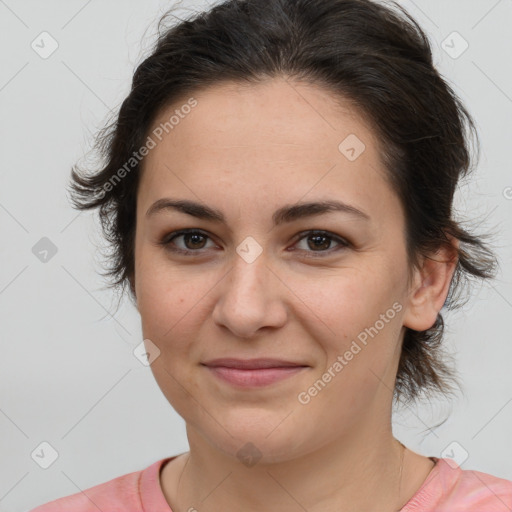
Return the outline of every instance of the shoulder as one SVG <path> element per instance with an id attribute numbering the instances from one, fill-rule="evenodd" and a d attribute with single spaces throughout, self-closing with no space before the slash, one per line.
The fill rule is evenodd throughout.
<path id="1" fill-rule="evenodd" d="M 123 475 L 71 495 L 65 496 L 39 506 L 28 512 L 97 512 L 101 510 L 112 512 L 139 512 L 143 511 L 140 486 L 143 478 L 151 478 L 155 482 L 160 468 L 167 459 L 161 459 L 145 469 Z"/>
<path id="2" fill-rule="evenodd" d="M 446 466 L 452 471 L 456 471 L 456 478 L 454 483 L 447 496 L 447 500 L 452 499 L 455 503 L 460 502 L 464 506 L 459 510 L 484 510 L 487 512 L 504 512 L 512 510 L 512 481 L 501 478 L 490 474 L 475 470 L 464 470 L 457 466 L 454 470 L 447 462 Z M 449 459 L 454 465 L 456 464 Z"/>
<path id="3" fill-rule="evenodd" d="M 426 499 L 424 505 L 428 504 L 427 510 L 434 512 L 507 512 L 512 510 L 512 481 L 507 480 L 487 473 L 468 469 L 463 469 L 453 460 L 449 458 L 440 458 L 437 462 L 435 471 L 430 475 L 422 494 Z"/>

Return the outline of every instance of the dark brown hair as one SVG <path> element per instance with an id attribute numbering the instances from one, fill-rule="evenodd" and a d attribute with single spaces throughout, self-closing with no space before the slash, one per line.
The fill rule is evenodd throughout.
<path id="1" fill-rule="evenodd" d="M 103 232 L 111 248 L 106 275 L 112 279 L 111 286 L 124 292 L 127 284 L 134 299 L 134 239 L 136 224 L 136 196 L 143 161 L 129 160 L 144 145 L 155 118 L 168 106 L 214 84 L 229 81 L 252 84 L 278 76 L 323 86 L 339 98 L 351 101 L 371 124 L 380 141 L 382 158 L 390 181 L 402 204 L 406 219 L 406 241 L 410 275 L 422 256 L 431 256 L 452 237 L 459 239 L 458 261 L 445 306 L 452 309 L 460 306 L 471 278 L 493 278 L 498 265 L 497 259 L 481 238 L 469 232 L 453 218 L 452 205 L 457 183 L 470 172 L 470 135 L 474 135 L 478 151 L 478 136 L 471 117 L 454 92 L 433 65 L 431 48 L 427 36 L 405 10 L 393 1 L 389 6 L 368 0 L 228 0 L 161 31 L 152 52 L 136 69 L 129 94 L 121 105 L 118 116 L 97 134 L 96 148 L 103 159 L 100 170 L 90 175 L 76 167 L 72 171 L 71 194 L 74 207 L 81 210 L 98 208 Z M 444 328 L 443 317 L 439 312 L 435 325 L 422 333 L 406 328 L 393 397 L 411 401 L 424 393 L 453 393 L 453 383 L 458 384 L 454 371 L 448 366 L 441 345 Z M 159 27 L 172 14 L 172 10 L 160 20 Z"/>

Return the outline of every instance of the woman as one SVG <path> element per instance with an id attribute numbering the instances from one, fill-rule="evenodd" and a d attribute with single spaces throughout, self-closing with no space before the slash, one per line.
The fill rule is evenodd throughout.
<path id="1" fill-rule="evenodd" d="M 165 397 L 186 422 L 190 452 L 159 460 L 149 467 L 36 508 L 34 512 L 109 510 L 166 512 L 238 510 L 293 511 L 503 511 L 512 509 L 512 482 L 477 471 L 462 470 L 452 459 L 420 455 L 393 438 L 391 406 L 436 393 L 451 394 L 457 381 L 439 352 L 443 331 L 442 306 L 457 307 L 456 292 L 464 277 L 491 278 L 497 265 L 494 255 L 480 239 L 461 228 L 452 218 L 452 202 L 458 179 L 469 171 L 470 159 L 466 129 L 475 130 L 468 112 L 434 68 L 428 39 L 402 8 L 394 10 L 368 0 L 230 0 L 161 34 L 154 52 L 136 69 L 131 90 L 116 120 L 97 139 L 107 158 L 105 167 L 91 176 L 72 171 L 73 204 L 80 209 L 99 208 L 104 232 L 116 251 L 110 273 L 115 285 L 127 286 L 141 317 L 147 360 Z"/>

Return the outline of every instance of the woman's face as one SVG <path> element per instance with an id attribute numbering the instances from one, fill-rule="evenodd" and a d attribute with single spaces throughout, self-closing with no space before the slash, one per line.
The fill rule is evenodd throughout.
<path id="1" fill-rule="evenodd" d="M 290 459 L 336 441 L 387 425 L 409 297 L 403 215 L 399 200 L 385 180 L 374 133 L 348 105 L 343 110 L 328 92 L 313 86 L 276 79 L 259 85 L 245 86 L 230 84 L 215 86 L 160 113 L 151 136 L 155 144 L 146 157 L 138 194 L 135 254 L 135 290 L 148 352 L 161 351 L 150 367 L 165 397 L 186 422 L 189 433 L 229 455 L 251 450 L 270 461 Z M 203 363 L 219 358 L 277 358 L 305 366 L 293 372 L 275 371 L 286 378 L 263 385 L 245 385 L 229 382 Z M 164 200 L 197 202 L 223 219 L 207 218 L 192 208 L 188 214 L 171 207 L 150 210 L 156 201 Z M 321 207 L 296 208 L 303 203 L 342 202 L 348 207 L 323 211 Z M 171 239 L 174 232 L 190 228 L 198 232 Z M 325 234 L 307 234 L 311 230 L 325 230 Z"/>

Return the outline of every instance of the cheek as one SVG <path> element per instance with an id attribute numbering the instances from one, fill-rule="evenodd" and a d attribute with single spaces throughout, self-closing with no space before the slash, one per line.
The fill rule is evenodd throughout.
<path id="1" fill-rule="evenodd" d="M 379 278 L 371 269 L 357 268 L 341 268 L 327 275 L 314 277 L 309 276 L 293 281 L 290 287 L 319 320 L 323 321 L 337 336 L 346 339 L 355 335 L 361 330 L 373 323 L 379 318 L 379 314 L 385 312 L 393 303 L 390 284 L 386 279 Z"/>
<path id="2" fill-rule="evenodd" d="M 144 336 L 149 338 L 154 337 L 161 340 L 183 314 L 182 310 L 184 309 L 187 283 L 173 271 L 172 267 L 164 263 L 161 258 L 155 256 L 154 252 L 159 249 L 141 249 L 136 256 L 137 266 L 135 277 L 138 308 L 141 318 Z"/>
<path id="3" fill-rule="evenodd" d="M 155 253 L 153 249 L 142 250 L 137 268 L 136 279 L 138 308 L 141 318 L 144 337 L 151 339 L 153 338 L 162 351 L 167 351 L 171 345 L 173 354 L 178 353 L 190 340 L 190 336 L 195 337 L 198 329 L 204 320 L 204 316 L 208 314 L 209 295 L 219 280 L 217 273 L 213 272 L 194 270 L 193 266 L 181 266 L 173 265 L 161 254 Z"/>
<path id="4" fill-rule="evenodd" d="M 152 275 L 146 278 L 141 275 L 143 283 L 140 287 L 140 294 L 138 302 L 144 336 L 158 340 L 158 344 L 169 343 L 176 338 L 176 333 L 182 331 L 187 322 L 187 317 L 193 316 L 198 307 L 197 303 L 193 296 L 179 280 L 159 279 Z"/>
<path id="5" fill-rule="evenodd" d="M 208 288 L 208 282 L 191 279 L 188 270 L 177 271 L 176 267 L 160 262 L 161 258 L 150 258 L 144 255 L 139 259 L 137 280 L 138 304 L 144 339 L 149 339 L 160 349 L 160 354 L 151 365 L 151 370 L 158 385 L 169 402 L 180 415 L 189 416 L 191 407 L 190 392 L 194 397 L 200 393 L 197 382 L 188 375 L 186 362 L 191 359 L 190 348 L 190 341 L 197 338 L 197 326 L 202 324 L 199 316 L 205 303 L 200 300 L 205 295 Z"/>
<path id="6" fill-rule="evenodd" d="M 381 376 L 393 357 L 399 339 L 401 327 L 401 313 L 403 309 L 395 280 L 399 277 L 377 270 L 377 264 L 372 268 L 345 268 L 336 276 L 330 276 L 324 280 L 305 279 L 302 283 L 303 287 L 295 288 L 313 314 L 309 316 L 319 319 L 316 323 L 323 328 L 317 330 L 318 337 L 312 332 L 317 342 L 321 343 L 325 356 L 325 368 L 318 369 L 320 372 L 329 370 L 338 376 L 334 379 L 343 388 L 361 387 L 360 392 L 369 391 L 376 382 L 376 377 L 370 371 Z M 332 366 L 340 355 L 342 359 L 343 370 L 337 372 Z"/>
<path id="7" fill-rule="evenodd" d="M 136 243 L 135 256 L 135 279 L 138 302 L 142 311 L 147 315 L 152 314 L 166 308 L 168 313 L 175 308 L 167 309 L 177 302 L 181 304 L 187 285 L 187 278 L 183 271 L 172 265 L 166 256 L 165 248 L 151 245 L 141 234 Z"/>

